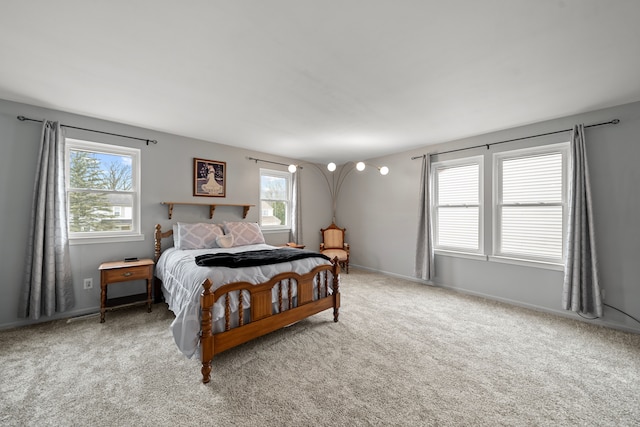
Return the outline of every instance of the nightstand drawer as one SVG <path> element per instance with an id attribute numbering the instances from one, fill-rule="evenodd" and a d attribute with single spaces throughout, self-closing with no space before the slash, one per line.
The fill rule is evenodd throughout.
<path id="1" fill-rule="evenodd" d="M 110 283 L 143 279 L 147 279 L 149 276 L 149 266 L 133 266 L 125 269 L 121 269 L 103 270 L 104 280 L 106 283 Z"/>

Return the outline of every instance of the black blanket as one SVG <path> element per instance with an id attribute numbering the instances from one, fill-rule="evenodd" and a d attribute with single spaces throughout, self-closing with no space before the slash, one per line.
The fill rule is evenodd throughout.
<path id="1" fill-rule="evenodd" d="M 284 248 L 280 249 L 266 250 L 249 251 L 237 253 L 225 253 L 207 254 L 196 256 L 195 261 L 198 266 L 221 266 L 233 268 L 257 266 L 261 265 L 274 264 L 312 257 L 317 257 L 330 260 L 330 258 L 322 254 L 310 251 L 305 251 L 297 249 Z"/>

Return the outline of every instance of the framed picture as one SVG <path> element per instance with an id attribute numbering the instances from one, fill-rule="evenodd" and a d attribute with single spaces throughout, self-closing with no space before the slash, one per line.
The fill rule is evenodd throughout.
<path id="1" fill-rule="evenodd" d="M 194 158 L 194 189 L 193 196 L 218 197 L 226 197 L 226 162 L 204 159 Z"/>

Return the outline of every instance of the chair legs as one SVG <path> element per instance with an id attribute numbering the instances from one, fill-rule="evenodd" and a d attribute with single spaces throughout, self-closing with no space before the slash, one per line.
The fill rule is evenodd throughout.
<path id="1" fill-rule="evenodd" d="M 348 259 L 345 261 L 340 262 L 342 268 L 345 269 L 346 273 L 349 274 L 349 261 Z"/>

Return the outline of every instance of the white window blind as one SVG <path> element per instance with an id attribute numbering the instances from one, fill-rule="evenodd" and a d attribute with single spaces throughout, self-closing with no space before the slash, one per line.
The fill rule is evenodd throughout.
<path id="1" fill-rule="evenodd" d="M 497 168 L 498 202 L 496 208 L 497 236 L 496 255 L 550 262 L 561 262 L 563 254 L 566 202 L 566 149 L 556 147 L 542 152 L 541 150 L 497 155 Z"/>
<path id="2" fill-rule="evenodd" d="M 458 162 L 444 162 L 434 164 L 434 226 L 434 247 L 438 249 L 459 250 L 470 252 L 480 252 L 481 191 L 481 160 L 477 158 L 467 159 L 462 163 Z"/>

